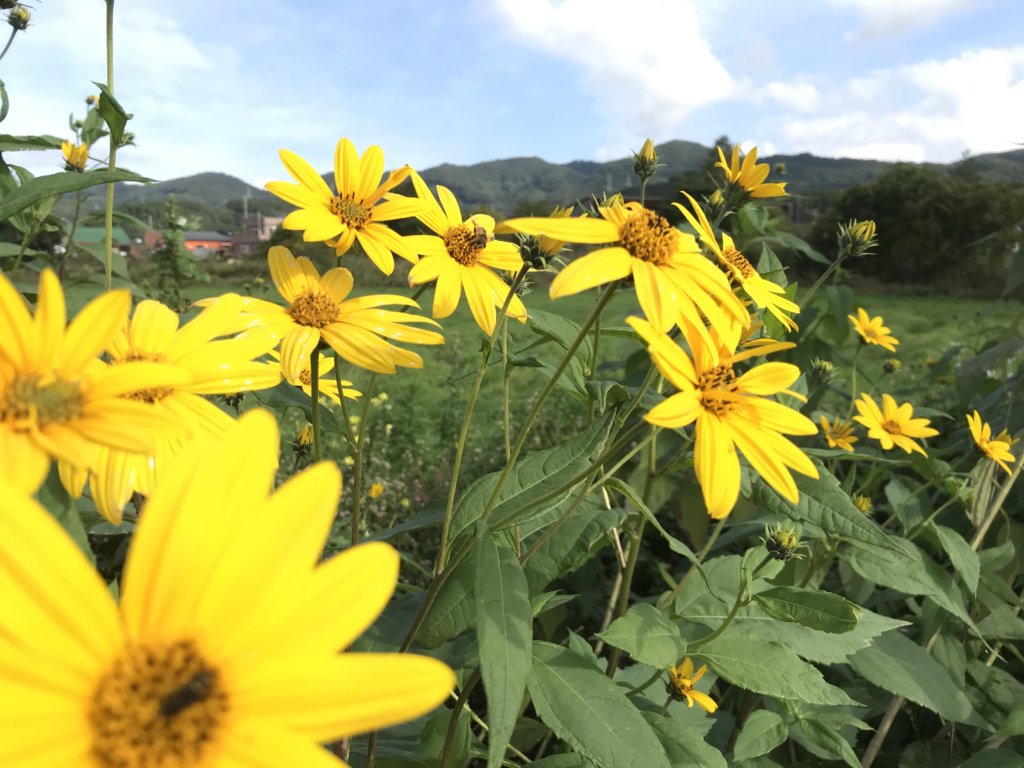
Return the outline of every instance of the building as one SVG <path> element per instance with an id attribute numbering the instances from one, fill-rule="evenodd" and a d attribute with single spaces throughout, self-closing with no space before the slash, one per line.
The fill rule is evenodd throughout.
<path id="1" fill-rule="evenodd" d="M 256 237 L 261 241 L 269 240 L 274 231 L 283 221 L 285 217 L 268 216 L 264 216 L 258 212 L 253 216 L 246 217 L 243 226 L 243 234 Z"/>
<path id="2" fill-rule="evenodd" d="M 186 231 L 183 236 L 185 248 L 197 258 L 206 258 L 213 255 L 224 255 L 232 249 L 234 238 L 221 232 L 207 231 Z"/>

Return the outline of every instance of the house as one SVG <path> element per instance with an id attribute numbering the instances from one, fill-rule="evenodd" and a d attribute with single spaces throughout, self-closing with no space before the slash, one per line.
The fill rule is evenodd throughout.
<path id="1" fill-rule="evenodd" d="M 231 250 L 234 238 L 219 232 L 209 231 L 185 231 L 184 236 L 184 245 L 188 251 L 198 258 L 204 258 L 214 255 L 223 255 Z"/>
<path id="2" fill-rule="evenodd" d="M 269 240 L 274 231 L 283 221 L 285 217 L 277 217 L 265 216 L 257 212 L 255 216 L 250 216 L 246 218 L 243 224 L 243 233 L 246 235 L 255 236 L 258 240 L 263 241 Z"/>

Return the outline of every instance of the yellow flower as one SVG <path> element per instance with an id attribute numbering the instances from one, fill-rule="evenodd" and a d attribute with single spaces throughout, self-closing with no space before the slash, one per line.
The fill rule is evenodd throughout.
<path id="1" fill-rule="evenodd" d="M 180 420 L 141 401 L 124 398 L 128 393 L 187 384 L 188 373 L 175 367 L 144 362 L 120 366 L 104 366 L 96 357 L 124 324 L 131 301 L 127 291 L 110 291 L 92 300 L 67 326 L 65 300 L 59 279 L 47 268 L 40 274 L 35 316 L 30 315 L 24 300 L 5 275 L 0 275 L 0 470 L 19 488 L 32 491 L 44 481 L 52 456 L 83 469 L 92 465 L 103 446 L 150 453 L 160 439 L 182 436 Z"/>
<path id="2" fill-rule="evenodd" d="M 376 500 L 383 494 L 384 490 L 384 485 L 379 482 L 374 482 L 370 487 L 367 493 L 370 499 Z"/>
<path id="3" fill-rule="evenodd" d="M 316 745 L 405 721 L 428 712 L 448 696 L 455 678 L 447 666 L 426 656 L 343 652 L 387 605 L 398 578 L 399 555 L 388 545 L 374 543 L 355 547 L 323 563 L 319 558 L 336 513 L 341 476 L 331 463 L 321 462 L 272 492 L 278 449 L 277 425 L 266 411 L 248 412 L 224 438 L 199 442 L 182 453 L 148 503 L 129 548 L 117 605 L 106 585 L 54 519 L 36 503 L 4 486 L 0 546 L 0 582 L 5 604 L 0 616 L 0 691 L 0 765 L 61 765 L 103 768 L 126 766 L 191 766 L 344 765 Z M 302 509 L 301 525 L 291 512 Z"/>
<path id="4" fill-rule="evenodd" d="M 691 204 L 696 217 L 679 203 L 673 203 L 685 216 L 700 238 L 728 270 L 731 276 L 757 306 L 767 310 L 788 330 L 797 330 L 798 326 L 787 313 L 799 314 L 800 308 L 797 304 L 785 297 L 785 290 L 780 286 L 763 278 L 741 252 L 737 250 L 730 235 L 723 233 L 721 248 L 719 245 L 713 229 L 699 204 L 691 195 L 684 193 Z"/>
<path id="5" fill-rule="evenodd" d="M 314 431 L 312 425 L 307 422 L 299 431 L 296 438 L 296 442 L 297 446 L 308 447 L 314 444 Z"/>
<path id="6" fill-rule="evenodd" d="M 281 373 L 288 383 L 301 388 L 307 396 L 312 396 L 312 377 L 310 355 L 302 356 L 302 349 L 296 345 L 290 348 L 292 354 L 301 356 L 293 360 L 282 361 L 280 353 L 275 350 L 270 351 L 271 357 L 279 361 Z M 333 369 L 335 365 L 335 358 L 318 353 L 318 365 L 319 371 L 318 392 L 335 403 L 340 403 L 338 388 Z M 342 379 L 342 392 L 346 398 L 355 399 L 361 397 L 362 393 L 352 387 L 353 382 Z M 295 376 L 291 371 L 298 371 Z"/>
<path id="7" fill-rule="evenodd" d="M 853 453 L 853 444 L 859 440 L 853 433 L 853 426 L 851 422 L 845 421 L 837 417 L 830 423 L 824 415 L 818 420 L 821 425 L 822 433 L 830 448 L 838 448 Z"/>
<path id="8" fill-rule="evenodd" d="M 80 172 L 84 171 L 88 158 L 89 146 L 86 144 L 74 144 L 68 141 L 62 141 L 62 151 L 65 162 L 65 170 L 69 171 Z"/>
<path id="9" fill-rule="evenodd" d="M 691 709 L 695 703 L 709 713 L 714 713 L 718 707 L 717 703 L 708 695 L 693 688 L 707 670 L 707 664 L 702 665 L 694 674 L 694 665 L 690 657 L 685 657 L 680 665 L 672 665 L 669 669 L 669 675 L 673 692 L 677 695 L 684 698 Z"/>
<path id="10" fill-rule="evenodd" d="M 26 30 L 30 20 L 31 15 L 29 10 L 24 5 L 16 4 L 10 11 L 8 15 L 8 22 L 15 30 L 20 31 Z"/>
<path id="11" fill-rule="evenodd" d="M 728 183 L 744 190 L 753 198 L 762 198 L 784 196 L 786 183 L 765 183 L 770 168 L 767 163 L 757 164 L 757 147 L 752 148 L 744 157 L 741 165 L 739 157 L 739 145 L 733 147 L 730 161 L 727 161 L 721 147 L 717 148 L 720 160 L 715 165 L 724 171 Z"/>
<path id="12" fill-rule="evenodd" d="M 893 398 L 888 394 L 882 394 L 883 405 L 881 409 L 870 395 L 862 392 L 861 399 L 854 401 L 859 414 L 853 419 L 868 428 L 868 437 L 879 441 L 884 450 L 890 450 L 896 445 L 908 453 L 915 451 L 927 457 L 926 451 L 911 438 L 925 438 L 937 435 L 938 431 L 928 426 L 931 422 L 925 418 L 912 418 L 912 406 L 909 402 L 898 406 Z"/>
<path id="13" fill-rule="evenodd" d="M 454 312 L 463 290 L 475 321 L 484 333 L 490 335 L 496 323 L 496 308 L 503 306 L 510 289 L 492 270 L 518 271 L 523 264 L 517 244 L 494 240 L 494 219 L 488 215 L 476 214 L 464 220 L 458 203 L 451 191 L 442 185 L 437 186 L 440 205 L 421 177 L 414 172 L 411 177 L 423 209 L 417 216 L 435 235 L 411 235 L 404 239 L 410 248 L 422 257 L 409 273 L 410 287 L 436 281 L 432 313 L 435 318 L 448 317 Z M 509 316 L 525 322 L 527 315 L 526 309 L 518 296 L 513 295 L 508 307 Z"/>
<path id="14" fill-rule="evenodd" d="M 413 199 L 388 193 L 408 177 L 412 170 L 408 165 L 392 172 L 382 181 L 384 158 L 380 146 L 369 146 L 360 159 L 350 139 L 343 138 L 337 143 L 334 160 L 334 172 L 337 194 L 333 193 L 320 175 L 302 157 L 282 148 L 280 155 L 286 169 L 297 183 L 274 181 L 265 185 L 269 191 L 300 209 L 287 215 L 282 224 L 285 229 L 302 230 L 305 242 L 337 239 L 333 244 L 339 257 L 346 253 L 357 240 L 370 259 L 388 276 L 394 271 L 394 253 L 413 263 L 417 258 L 404 243 L 402 238 L 382 223 L 413 216 L 420 211 L 420 203 Z"/>
<path id="15" fill-rule="evenodd" d="M 438 324 L 428 318 L 380 308 L 389 304 L 418 307 L 413 300 L 397 295 L 369 295 L 348 299 L 354 283 L 351 272 L 343 268 L 331 268 L 321 277 L 312 262 L 304 257 L 295 258 L 286 247 L 276 246 L 269 250 L 268 259 L 272 278 L 278 290 L 288 303 L 287 308 L 265 300 L 248 297 L 243 300 L 243 311 L 253 325 L 262 327 L 281 340 L 281 358 L 293 379 L 300 376 L 299 360 L 307 359 L 322 339 L 343 358 L 356 365 L 378 373 L 395 373 L 397 366 L 421 368 L 424 363 L 419 355 L 390 343 L 387 339 L 424 344 L 444 344 L 443 337 L 438 333 L 413 327 L 414 323 Z"/>
<path id="16" fill-rule="evenodd" d="M 976 410 L 971 414 L 967 415 L 967 420 L 971 434 L 978 448 L 983 454 L 1003 468 L 1008 474 L 1012 474 L 1009 463 L 1016 459 L 1009 450 L 1011 446 L 1008 440 L 992 439 L 990 425 L 982 421 L 980 413 Z"/>
<path id="17" fill-rule="evenodd" d="M 706 320 L 714 327 L 725 327 L 732 320 L 745 326 L 749 324 L 749 314 L 732 292 L 723 274 L 701 255 L 695 239 L 672 226 L 667 220 L 636 202 L 625 203 L 611 202 L 599 208 L 601 217 L 551 218 L 519 218 L 504 222 L 502 228 L 576 243 L 593 244 L 612 243 L 610 247 L 601 248 L 571 262 L 556 276 L 551 285 L 550 296 L 555 299 L 632 276 L 641 309 L 657 330 L 666 332 L 678 323 L 680 315 L 695 326 L 704 327 Z"/>
<path id="18" fill-rule="evenodd" d="M 848 318 L 864 343 L 878 345 L 891 352 L 896 352 L 895 348 L 900 342 L 894 337 L 890 335 L 890 329 L 883 324 L 883 319 L 880 315 L 872 318 L 863 308 L 858 308 L 856 316 L 848 314 Z"/>
<path id="19" fill-rule="evenodd" d="M 407 498 L 402 498 L 400 501 L 400 506 L 404 509 L 408 509 L 410 506 L 411 501 Z"/>
<path id="20" fill-rule="evenodd" d="M 658 158 L 652 139 L 647 138 L 642 146 L 640 152 L 634 154 L 634 172 L 641 180 L 645 181 L 654 176 L 659 167 Z"/>
<path id="21" fill-rule="evenodd" d="M 852 502 L 855 508 L 863 514 L 870 514 L 873 509 L 873 504 L 870 497 L 863 495 L 857 495 L 852 498 Z"/>
<path id="22" fill-rule="evenodd" d="M 654 407 L 645 417 L 651 424 L 674 429 L 695 423 L 694 467 L 709 514 L 718 520 L 730 513 L 740 493 L 741 473 L 737 447 L 752 467 L 782 496 L 794 503 L 798 501 L 799 494 L 790 469 L 811 477 L 818 477 L 817 469 L 807 456 L 783 435 L 809 435 L 817 432 L 814 422 L 798 412 L 766 397 L 778 393 L 789 393 L 787 389 L 801 374 L 797 366 L 777 362 L 763 363 L 738 376 L 734 369 L 735 363 L 789 346 L 784 343 L 764 344 L 732 354 L 723 346 L 716 357 L 710 356 L 691 329 L 682 333 L 694 353 L 692 358 L 667 335 L 657 333 L 651 324 L 632 316 L 626 320 L 648 345 L 648 351 L 660 371 L 679 391 Z"/>

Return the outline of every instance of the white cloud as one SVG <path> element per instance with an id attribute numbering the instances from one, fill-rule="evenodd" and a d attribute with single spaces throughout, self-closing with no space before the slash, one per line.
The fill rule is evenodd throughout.
<path id="1" fill-rule="evenodd" d="M 813 116 L 802 114 L 781 115 L 786 144 L 798 150 L 833 156 L 920 161 L 924 160 L 948 162 L 957 159 L 965 149 L 973 153 L 1009 151 L 1024 137 L 1024 45 L 1012 48 L 971 50 L 946 60 L 929 60 L 894 68 L 879 70 L 830 89 Z"/>
<path id="2" fill-rule="evenodd" d="M 697 13 L 689 0 L 635 0 L 627 6 L 616 0 L 498 0 L 494 6 L 514 34 L 528 45 L 579 65 L 586 84 L 616 141 L 650 135 L 656 139 L 674 137 L 683 119 L 695 110 L 731 97 L 738 86 L 701 35 Z"/>
<path id="3" fill-rule="evenodd" d="M 977 5 L 977 0 L 827 0 L 832 5 L 839 8 L 853 9 L 862 18 L 863 26 L 854 36 L 862 38 L 871 38 L 903 34 L 918 28 L 930 26 L 943 18 L 966 10 Z"/>
<path id="4" fill-rule="evenodd" d="M 804 112 L 813 111 L 821 101 L 821 94 L 813 84 L 804 83 L 770 82 L 767 86 L 767 91 L 770 96 L 781 104 L 797 111 Z"/>

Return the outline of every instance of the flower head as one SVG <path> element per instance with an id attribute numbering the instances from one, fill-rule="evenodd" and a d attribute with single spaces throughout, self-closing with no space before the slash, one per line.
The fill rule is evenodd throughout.
<path id="1" fill-rule="evenodd" d="M 292 346 L 289 351 L 294 355 L 300 355 L 296 359 L 284 361 L 276 350 L 271 351 L 270 356 L 280 362 L 281 373 L 288 383 L 301 388 L 307 396 L 312 396 L 312 376 L 310 356 L 302 356 L 303 350 L 298 346 Z M 338 387 L 334 371 L 335 358 L 318 353 L 318 392 L 335 403 L 340 403 Z M 363 394 L 352 387 L 353 382 L 342 379 L 342 392 L 345 397 L 351 399 L 358 399 Z"/>
<path id="2" fill-rule="evenodd" d="M 658 157 L 652 139 L 647 138 L 639 152 L 634 154 L 634 172 L 643 182 L 654 176 L 659 167 L 663 167 L 658 163 Z"/>
<path id="3" fill-rule="evenodd" d="M 389 193 L 410 175 L 411 169 L 408 165 L 389 173 L 383 181 L 384 159 L 381 147 L 371 146 L 359 157 L 352 142 L 345 137 L 337 143 L 334 161 L 335 195 L 317 172 L 303 158 L 283 148 L 279 153 L 287 171 L 297 183 L 275 181 L 265 185 L 269 191 L 300 209 L 287 215 L 282 224 L 285 229 L 302 230 L 304 241 L 331 241 L 339 257 L 345 254 L 357 241 L 370 259 L 387 275 L 394 271 L 394 253 L 414 263 L 417 258 L 405 244 L 402 238 L 383 223 L 416 215 L 420 209 L 419 201 Z"/>
<path id="4" fill-rule="evenodd" d="M 858 308 L 856 316 L 848 314 L 848 318 L 864 343 L 880 346 L 889 351 L 895 353 L 895 348 L 900 342 L 891 335 L 890 329 L 883 324 L 882 316 L 870 317 L 863 308 Z"/>
<path id="5" fill-rule="evenodd" d="M 384 490 L 384 485 L 379 482 L 375 482 L 369 487 L 367 494 L 370 499 L 375 500 L 379 498 L 383 494 Z"/>
<path id="6" fill-rule="evenodd" d="M 868 515 L 873 511 L 873 503 L 871 497 L 864 495 L 854 495 L 851 500 L 855 508 L 863 514 Z"/>
<path id="7" fill-rule="evenodd" d="M 24 31 L 28 27 L 31 15 L 29 9 L 20 4 L 15 4 L 13 8 L 9 11 L 7 21 L 17 31 Z"/>
<path id="8" fill-rule="evenodd" d="M 398 366 L 421 368 L 424 363 L 419 355 L 390 343 L 388 339 L 424 344 L 441 344 L 445 341 L 439 333 L 414 327 L 416 323 L 437 325 L 434 321 L 420 316 L 381 308 L 387 305 L 418 306 L 413 300 L 397 295 L 370 295 L 348 298 L 353 286 L 352 273 L 344 268 L 332 268 L 321 276 L 310 260 L 304 257 L 295 258 L 287 248 L 276 246 L 270 249 L 268 258 L 271 275 L 278 290 L 287 302 L 285 307 L 265 300 L 247 297 L 243 299 L 243 317 L 249 325 L 262 327 L 281 342 L 281 359 L 293 380 L 301 377 L 300 361 L 306 360 L 323 340 L 342 357 L 355 365 L 379 373 L 395 373 Z"/>
<path id="9" fill-rule="evenodd" d="M 695 422 L 694 467 L 709 514 L 717 519 L 727 516 L 735 504 L 740 491 L 741 473 L 737 447 L 754 469 L 782 496 L 795 503 L 800 495 L 790 470 L 812 477 L 819 476 L 816 467 L 806 455 L 783 435 L 809 435 L 817 432 L 814 422 L 794 410 L 766 396 L 789 392 L 787 388 L 801 375 L 799 369 L 791 364 L 775 362 L 760 364 L 739 375 L 733 367 L 743 360 L 791 346 L 781 342 L 763 344 L 732 354 L 723 347 L 715 357 L 709 355 L 691 329 L 682 333 L 692 349 L 692 358 L 667 335 L 658 333 L 648 322 L 631 317 L 626 320 L 648 345 L 648 350 L 659 371 L 679 390 L 645 414 L 646 421 L 667 428 L 680 428 Z"/>
<path id="10" fill-rule="evenodd" d="M 744 157 L 741 164 L 739 156 L 739 145 L 732 147 L 731 160 L 727 161 L 721 147 L 717 147 L 719 162 L 715 165 L 724 171 L 727 181 L 731 186 L 741 189 L 752 198 L 762 198 L 784 196 L 786 183 L 765 183 L 770 168 L 767 163 L 757 164 L 757 148 L 753 147 Z"/>
<path id="11" fill-rule="evenodd" d="M 778 525 L 766 527 L 766 535 L 763 540 L 765 548 L 773 559 L 784 561 L 794 558 L 801 559 L 798 550 L 807 546 L 800 541 L 800 529 L 778 523 Z"/>
<path id="12" fill-rule="evenodd" d="M 131 298 L 126 291 L 106 292 L 86 305 L 70 324 L 66 324 L 66 306 L 62 288 L 56 275 L 48 268 L 40 274 L 35 316 L 30 315 L 24 300 L 5 275 L 0 275 L 0 467 L 15 486 L 34 491 L 45 477 L 52 456 L 82 469 L 93 465 L 102 447 L 150 453 L 161 438 L 182 437 L 183 429 L 178 418 L 154 408 L 131 393 L 184 385 L 190 380 L 187 371 L 155 362 L 135 362 L 121 366 L 106 366 L 96 358 L 125 324 Z"/>
<path id="13" fill-rule="evenodd" d="M 837 417 L 830 423 L 825 416 L 820 416 L 819 420 L 824 438 L 830 448 L 838 448 L 853 453 L 853 444 L 859 440 L 853 433 L 853 424 Z"/>
<path id="14" fill-rule="evenodd" d="M 68 141 L 62 141 L 62 151 L 65 162 L 65 170 L 69 171 L 80 172 L 84 171 L 88 158 L 89 146 L 86 144 L 74 144 Z"/>
<path id="15" fill-rule="evenodd" d="M 991 426 L 987 423 L 983 422 L 979 413 L 976 409 L 972 414 L 967 415 L 967 420 L 972 437 L 979 450 L 987 457 L 998 464 L 1001 468 L 1011 475 L 1009 463 L 1016 459 L 1010 451 L 1011 445 L 1009 440 L 1000 440 L 998 435 L 996 439 L 992 438 Z"/>
<path id="16" fill-rule="evenodd" d="M 272 492 L 278 447 L 277 425 L 267 412 L 248 412 L 222 439 L 199 442 L 183 452 L 149 502 L 130 545 L 117 605 L 106 585 L 52 516 L 31 500 L 3 487 L 0 575 L 5 606 L 0 615 L 0 687 L 9 706 L 0 709 L 0 764 L 21 765 L 28 754 L 39 764 L 113 768 L 124 766 L 190 766 L 343 765 L 316 745 L 419 717 L 446 699 L 455 680 L 449 668 L 432 658 L 405 654 L 341 653 L 370 625 L 389 600 L 397 580 L 399 557 L 388 544 L 360 545 L 321 563 L 321 552 L 337 510 L 340 476 L 333 464 L 319 463 Z M 291 512 L 302 509 L 301 522 Z"/>
<path id="17" fill-rule="evenodd" d="M 911 403 L 898 404 L 889 394 L 882 394 L 882 409 L 870 395 L 862 393 L 860 399 L 854 402 L 860 415 L 853 418 L 868 429 L 868 437 L 879 441 L 883 450 L 890 450 L 896 445 L 907 453 L 916 452 L 926 456 L 926 451 L 912 438 L 925 438 L 937 435 L 938 431 L 928 426 L 931 420 L 924 418 L 912 418 L 913 410 Z"/>
<path id="18" fill-rule="evenodd" d="M 840 251 L 840 258 L 847 254 L 854 258 L 858 258 L 869 254 L 877 244 L 876 231 L 876 223 L 872 220 L 858 221 L 852 220 L 839 226 L 838 235 L 838 243 Z"/>
<path id="19" fill-rule="evenodd" d="M 409 273 L 409 284 L 413 286 L 436 281 L 433 304 L 433 318 L 448 317 L 453 313 L 463 292 L 475 320 L 483 332 L 489 335 L 493 332 L 497 318 L 496 308 L 503 307 L 510 289 L 493 270 L 518 271 L 523 264 L 518 245 L 513 243 L 494 240 L 494 218 L 483 214 L 476 214 L 464 219 L 457 201 L 448 188 L 438 185 L 437 189 L 440 205 L 419 175 L 413 172 L 413 183 L 423 207 L 418 217 L 434 234 L 409 236 L 405 238 L 410 248 L 422 257 Z M 514 294 L 510 299 L 507 311 L 509 316 L 525 322 L 528 314 L 520 298 Z"/>
<path id="20" fill-rule="evenodd" d="M 681 664 L 670 666 L 668 671 L 670 680 L 669 692 L 680 699 L 685 699 L 691 709 L 695 703 L 709 713 L 714 713 L 718 707 L 717 703 L 708 695 L 693 688 L 707 670 L 707 664 L 702 665 L 698 671 L 694 672 L 694 665 L 690 657 L 685 657 Z"/>
<path id="21" fill-rule="evenodd" d="M 597 207 L 600 217 L 555 218 L 520 218 L 504 222 L 501 228 L 570 242 L 588 244 L 609 244 L 571 262 L 556 276 L 551 285 L 550 296 L 555 299 L 632 276 L 639 305 L 650 322 L 657 330 L 667 332 L 683 318 L 694 326 L 704 327 L 706 323 L 723 329 L 732 322 L 749 325 L 749 314 L 732 292 L 723 274 L 703 257 L 693 237 L 680 231 L 664 218 L 636 202 L 609 201 L 607 205 Z"/>

